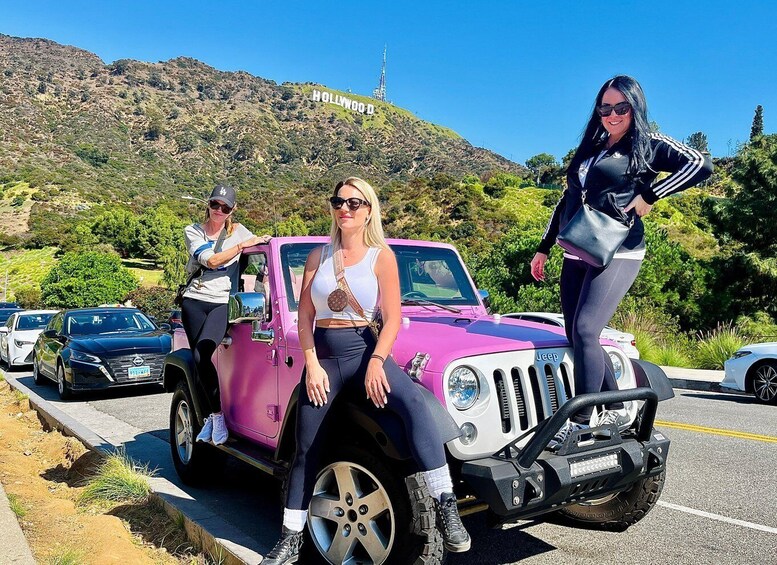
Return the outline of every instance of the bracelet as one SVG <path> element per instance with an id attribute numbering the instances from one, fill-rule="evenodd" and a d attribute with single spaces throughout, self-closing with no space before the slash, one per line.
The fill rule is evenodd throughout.
<path id="1" fill-rule="evenodd" d="M 379 359 L 383 365 L 384 362 L 385 364 L 386 359 L 381 356 L 377 354 L 372 354 L 370 357 L 370 359 Z"/>

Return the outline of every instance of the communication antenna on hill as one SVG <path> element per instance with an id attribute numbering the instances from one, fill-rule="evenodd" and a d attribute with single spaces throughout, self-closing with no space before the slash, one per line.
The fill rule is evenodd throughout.
<path id="1" fill-rule="evenodd" d="M 380 78 L 378 87 L 373 90 L 373 98 L 385 102 L 386 100 L 386 86 L 385 81 L 386 59 L 386 46 L 384 46 L 382 65 Z"/>

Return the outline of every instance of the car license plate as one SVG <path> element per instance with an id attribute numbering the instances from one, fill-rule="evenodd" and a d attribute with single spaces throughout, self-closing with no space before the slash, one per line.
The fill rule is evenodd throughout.
<path id="1" fill-rule="evenodd" d="M 137 367 L 128 367 L 128 376 L 131 378 L 149 377 L 151 373 L 150 366 L 141 366 Z"/>

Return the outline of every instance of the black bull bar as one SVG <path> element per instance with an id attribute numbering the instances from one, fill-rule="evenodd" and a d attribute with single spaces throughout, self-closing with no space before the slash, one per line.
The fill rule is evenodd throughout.
<path id="1" fill-rule="evenodd" d="M 574 397 L 561 406 L 554 415 L 528 432 L 535 434 L 522 450 L 516 446 L 526 435 L 511 441 L 492 456 L 465 462 L 461 469 L 463 478 L 475 491 L 477 497 L 488 504 L 492 511 L 506 521 L 537 515 L 557 507 L 629 488 L 639 479 L 660 473 L 664 469 L 670 441 L 659 433 L 652 433 L 658 402 L 658 395 L 649 387 L 640 388 L 587 394 Z M 546 450 L 549 443 L 566 421 L 586 407 L 638 400 L 644 401 L 634 434 L 623 438 L 614 424 L 605 428 L 611 431 L 607 438 L 576 443 L 585 434 L 591 435 L 589 430 L 577 431 L 555 454 Z M 590 473 L 578 471 L 581 464 L 603 459 L 615 463 Z"/>

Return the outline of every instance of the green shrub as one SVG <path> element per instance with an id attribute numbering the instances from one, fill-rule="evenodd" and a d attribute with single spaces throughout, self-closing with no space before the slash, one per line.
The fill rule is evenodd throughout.
<path id="1" fill-rule="evenodd" d="M 139 286 L 136 277 L 122 265 L 118 256 L 96 252 L 67 252 L 41 282 L 42 299 L 47 306 L 60 307 L 87 307 L 120 302 L 132 290 Z"/>
<path id="2" fill-rule="evenodd" d="M 693 359 L 696 367 L 703 369 L 723 369 L 724 362 L 732 357 L 733 353 L 746 344 L 746 338 L 731 324 L 719 324 L 716 328 L 708 332 L 700 332 L 698 336 L 698 342 L 693 353 Z"/>
<path id="3" fill-rule="evenodd" d="M 138 308 L 147 314 L 157 319 L 157 322 L 163 322 L 167 314 L 173 307 L 174 291 L 161 286 L 153 286 L 151 287 L 139 287 L 127 294 L 124 300 L 130 300 L 134 306 Z"/>
<path id="4" fill-rule="evenodd" d="M 665 366 L 690 368 L 693 367 L 693 363 L 686 347 L 681 343 L 668 343 L 656 346 L 651 353 L 652 359 L 644 359 L 656 364 Z"/>
<path id="5" fill-rule="evenodd" d="M 16 302 L 24 309 L 36 309 L 42 307 L 42 296 L 40 287 L 36 285 L 28 285 L 15 289 L 14 294 Z"/>

